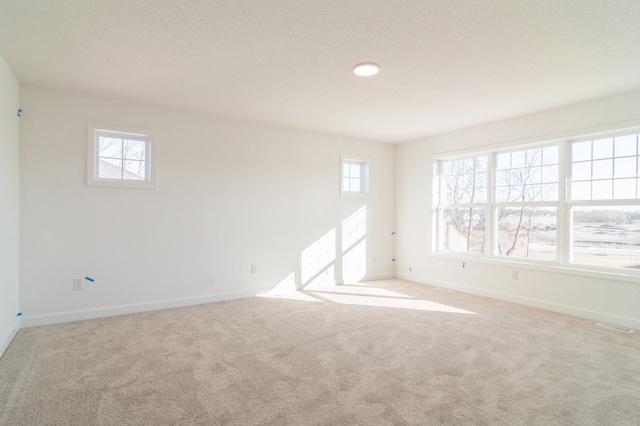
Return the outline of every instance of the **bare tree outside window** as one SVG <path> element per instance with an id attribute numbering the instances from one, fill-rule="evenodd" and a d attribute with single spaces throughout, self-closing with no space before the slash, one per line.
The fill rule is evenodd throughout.
<path id="1" fill-rule="evenodd" d="M 504 256 L 508 256 L 554 260 L 556 256 L 557 207 L 545 205 L 545 202 L 558 201 L 558 146 L 530 149 L 497 154 L 497 180 L 496 184 L 497 224 L 497 254 Z"/>
<path id="2" fill-rule="evenodd" d="M 446 161 L 442 161 L 444 204 L 442 211 L 442 219 L 444 227 L 443 246 L 445 250 L 485 253 L 485 232 L 487 193 L 487 156 Z"/>
<path id="3" fill-rule="evenodd" d="M 112 136 L 110 135 L 98 135 L 98 163 L 99 178 L 108 179 L 133 180 L 146 180 L 146 141 Z"/>

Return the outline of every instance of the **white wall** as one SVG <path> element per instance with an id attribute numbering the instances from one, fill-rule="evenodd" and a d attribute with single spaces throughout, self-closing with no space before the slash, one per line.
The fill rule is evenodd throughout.
<path id="1" fill-rule="evenodd" d="M 0 56 L 0 357 L 20 327 L 20 321 L 16 315 L 19 311 L 19 179 L 19 120 L 17 113 L 19 106 L 19 85 L 17 80 L 2 56 Z"/>
<path id="2" fill-rule="evenodd" d="M 394 146 L 220 118 L 140 104 L 25 86 L 21 87 L 21 103 L 24 113 L 21 122 L 21 307 L 25 326 L 252 295 L 273 287 L 293 273 L 300 282 L 300 252 L 333 228 L 340 232 L 341 222 L 362 206 L 367 205 L 366 268 L 367 278 L 392 277 L 394 210 Z M 86 185 L 86 143 L 87 121 L 153 130 L 157 135 L 158 185 L 157 190 L 90 187 Z M 367 197 L 339 197 L 339 171 L 341 154 L 369 158 L 371 169 L 371 195 Z M 72 291 L 72 278 L 94 277 L 95 283 L 85 282 L 85 291 Z M 257 274 L 251 275 L 250 264 L 257 264 Z"/>
<path id="3" fill-rule="evenodd" d="M 640 282 L 636 279 L 616 280 L 599 277 L 542 271 L 530 266 L 475 262 L 468 258 L 465 269 L 461 268 L 461 259 L 450 259 L 432 255 L 429 250 L 432 236 L 429 222 L 431 213 L 432 156 L 436 154 L 516 142 L 543 141 L 558 137 L 589 133 L 598 130 L 622 128 L 631 125 L 640 125 L 640 90 L 625 94 L 441 135 L 398 146 L 396 154 L 396 218 L 398 231 L 396 243 L 397 277 L 448 287 L 464 291 L 635 328 L 640 330 Z M 518 281 L 512 281 L 509 274 L 512 269 L 520 270 Z"/>

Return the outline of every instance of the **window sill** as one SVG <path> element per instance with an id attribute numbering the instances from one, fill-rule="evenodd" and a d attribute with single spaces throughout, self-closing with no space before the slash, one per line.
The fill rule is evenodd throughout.
<path id="1" fill-rule="evenodd" d="M 439 252 L 435 253 L 431 252 L 430 256 L 436 258 L 458 261 L 471 262 L 494 265 L 509 268 L 514 268 L 538 271 L 584 277 L 593 278 L 604 280 L 617 281 L 631 283 L 640 285 L 640 270 L 636 273 L 629 273 L 625 271 L 617 272 L 612 272 L 595 269 L 580 268 L 575 266 L 564 266 L 556 264 L 551 264 L 539 262 L 529 262 L 514 260 L 499 259 L 473 255 L 465 255 L 457 253 L 445 253 Z"/>

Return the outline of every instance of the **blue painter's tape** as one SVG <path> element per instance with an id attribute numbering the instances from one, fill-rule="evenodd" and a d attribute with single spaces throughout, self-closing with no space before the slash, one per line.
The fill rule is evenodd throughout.
<path id="1" fill-rule="evenodd" d="M 96 281 L 94 279 L 89 277 L 85 277 L 85 280 L 87 280 L 91 282 L 92 282 Z"/>
<path id="2" fill-rule="evenodd" d="M 412 272 L 413 271 L 412 267 L 409 267 L 409 271 Z"/>
<path id="3" fill-rule="evenodd" d="M 391 261 L 394 262 L 397 260 L 394 258 L 393 257 Z"/>
<path id="4" fill-rule="evenodd" d="M 465 262 L 462 262 L 462 268 L 465 268 L 466 264 Z"/>
<path id="5" fill-rule="evenodd" d="M 18 312 L 16 316 L 17 317 L 23 316 L 22 315 L 22 313 L 20 312 Z"/>
<path id="6" fill-rule="evenodd" d="M 391 234 L 392 236 L 396 234 L 396 233 L 394 230 Z"/>
<path id="7" fill-rule="evenodd" d="M 21 117 L 22 111 L 22 109 L 18 109 L 17 114 L 18 117 Z"/>

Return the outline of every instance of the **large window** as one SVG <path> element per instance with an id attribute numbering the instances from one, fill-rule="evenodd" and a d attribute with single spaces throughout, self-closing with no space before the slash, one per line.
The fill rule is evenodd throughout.
<path id="1" fill-rule="evenodd" d="M 571 188 L 570 192 L 571 246 L 571 262 L 578 264 L 605 267 L 640 268 L 640 214 L 638 134 L 634 133 L 611 137 L 571 142 Z"/>
<path id="2" fill-rule="evenodd" d="M 603 137 L 578 139 L 531 146 L 518 147 L 436 160 L 435 184 L 436 251 L 568 266 L 607 271 L 628 268 L 629 273 L 640 275 L 640 152 L 638 132 L 629 132 Z"/>

